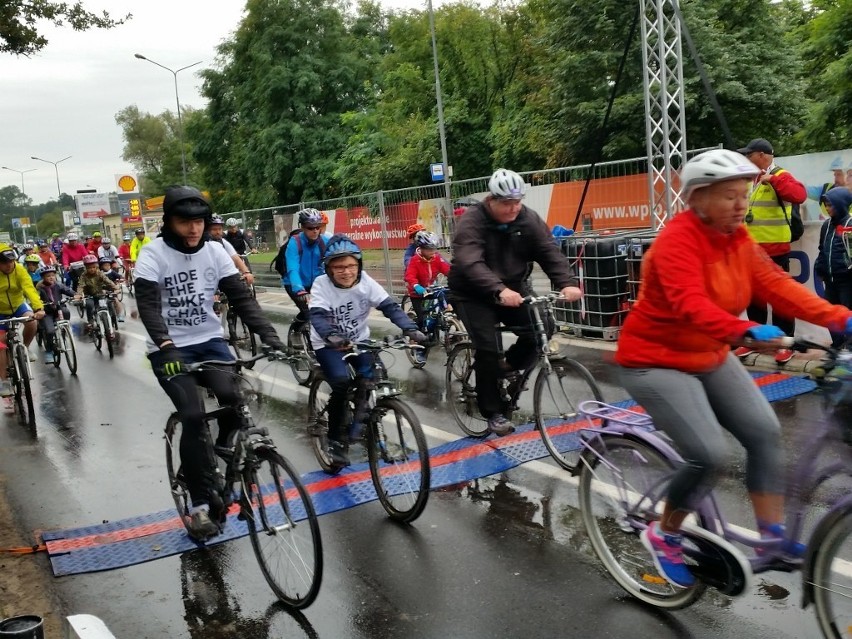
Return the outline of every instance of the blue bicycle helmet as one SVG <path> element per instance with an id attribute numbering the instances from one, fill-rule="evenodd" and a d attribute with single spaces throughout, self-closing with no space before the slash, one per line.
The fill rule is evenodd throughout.
<path id="1" fill-rule="evenodd" d="M 300 226 L 322 226 L 322 213 L 318 210 L 314 208 L 306 208 L 298 211 L 298 222 Z"/>
<path id="2" fill-rule="evenodd" d="M 323 261 L 326 273 L 334 284 L 338 286 L 334 279 L 330 273 L 330 264 L 334 259 L 350 256 L 355 258 L 358 263 L 358 275 L 355 284 L 360 280 L 363 267 L 361 250 L 356 243 L 351 240 L 348 236 L 341 234 L 336 234 L 331 237 L 327 243 Z"/>

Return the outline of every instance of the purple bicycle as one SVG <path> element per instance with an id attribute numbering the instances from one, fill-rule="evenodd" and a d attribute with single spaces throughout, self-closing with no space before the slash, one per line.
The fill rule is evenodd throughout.
<path id="1" fill-rule="evenodd" d="M 813 603 L 820 628 L 826 638 L 852 637 L 852 495 L 845 491 L 824 509 L 814 503 L 814 492 L 832 478 L 852 476 L 852 422 L 843 411 L 852 408 L 852 354 L 797 339 L 794 349 L 820 348 L 829 352 L 822 382 L 826 404 L 823 419 L 807 431 L 807 453 L 798 460 L 787 482 L 786 540 L 762 541 L 756 533 L 726 520 L 713 493 L 704 499 L 683 525 L 684 557 L 698 582 L 691 589 L 673 586 L 658 574 L 651 557 L 640 541 L 640 532 L 660 516 L 669 479 L 683 459 L 662 432 L 656 431 L 650 418 L 643 413 L 595 401 L 582 402 L 580 411 L 590 423 L 581 433 L 582 451 L 573 473 L 579 475 L 579 500 L 582 517 L 595 553 L 618 584 L 637 599 L 663 609 L 681 609 L 697 601 L 708 586 L 732 597 L 747 591 L 754 574 L 770 571 L 803 571 L 803 608 Z M 807 546 L 804 555 L 788 552 L 799 544 Z"/>

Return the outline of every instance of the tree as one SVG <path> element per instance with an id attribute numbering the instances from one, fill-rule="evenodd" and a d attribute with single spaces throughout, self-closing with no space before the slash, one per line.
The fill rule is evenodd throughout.
<path id="1" fill-rule="evenodd" d="M 81 2 L 53 2 L 46 0 L 13 0 L 0 3 L 0 52 L 26 56 L 38 52 L 47 45 L 48 39 L 38 31 L 39 21 L 48 21 L 57 26 L 63 26 L 67 23 L 74 30 L 81 31 L 93 28 L 109 29 L 122 24 L 133 17 L 130 13 L 119 19 L 112 19 L 108 12 L 104 11 L 99 14 L 86 10 Z"/>

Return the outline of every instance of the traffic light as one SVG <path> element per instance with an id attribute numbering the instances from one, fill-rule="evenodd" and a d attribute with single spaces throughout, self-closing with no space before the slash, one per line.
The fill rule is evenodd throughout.
<path id="1" fill-rule="evenodd" d="M 134 199 L 129 199 L 129 206 L 130 216 L 135 217 L 140 216 L 140 200 L 136 198 L 132 198 Z"/>

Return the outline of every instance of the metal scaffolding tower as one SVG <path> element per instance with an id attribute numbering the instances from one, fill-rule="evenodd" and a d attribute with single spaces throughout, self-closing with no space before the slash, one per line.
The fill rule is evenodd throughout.
<path id="1" fill-rule="evenodd" d="M 683 204 L 679 191 L 675 186 L 673 176 L 686 159 L 686 138 L 681 38 L 681 31 L 677 8 L 678 0 L 640 0 L 642 49 L 645 72 L 643 78 L 646 119 L 646 145 L 648 160 L 649 189 L 653 229 L 660 229 Z"/>

